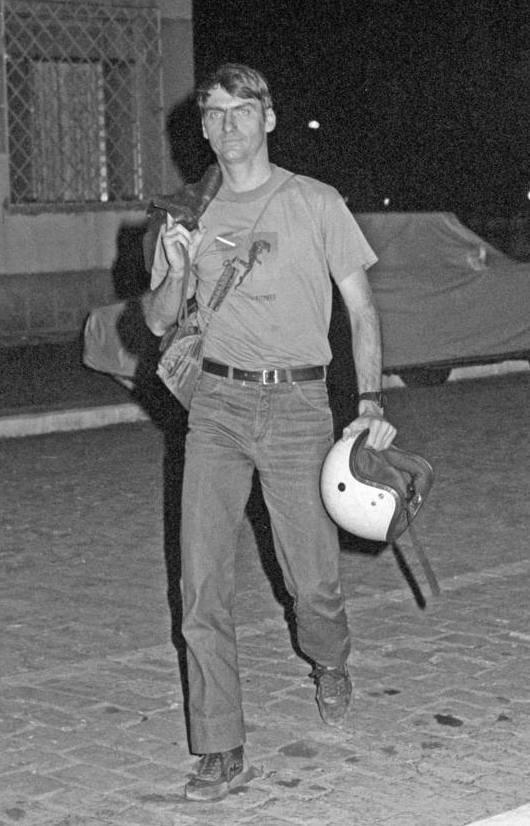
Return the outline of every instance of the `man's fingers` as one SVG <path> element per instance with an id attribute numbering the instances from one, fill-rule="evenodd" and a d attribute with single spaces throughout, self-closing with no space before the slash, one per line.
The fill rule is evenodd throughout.
<path id="1" fill-rule="evenodd" d="M 370 429 L 366 444 L 376 450 L 383 450 L 388 448 L 392 443 L 396 434 L 396 429 L 388 422 L 380 420 L 371 420 Z"/>
<path id="2" fill-rule="evenodd" d="M 369 434 L 366 442 L 366 446 L 377 450 L 383 450 L 388 448 L 392 443 L 397 433 L 396 428 L 387 421 L 381 418 L 365 416 L 359 418 L 344 428 L 342 438 L 346 440 L 353 437 L 365 429 L 369 429 Z"/>
<path id="3" fill-rule="evenodd" d="M 184 227 L 180 224 L 176 223 L 169 225 L 169 221 L 163 233 L 165 241 L 169 243 L 180 243 L 187 249 L 191 242 L 191 233 Z"/>

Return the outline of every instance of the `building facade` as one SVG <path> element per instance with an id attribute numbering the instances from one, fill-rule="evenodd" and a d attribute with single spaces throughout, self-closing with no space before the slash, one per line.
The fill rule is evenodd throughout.
<path id="1" fill-rule="evenodd" d="M 0 65 L 0 339 L 1 345 L 77 336 L 89 309 L 135 291 L 137 284 L 126 285 L 127 275 L 119 266 L 119 258 L 133 262 L 147 203 L 154 193 L 173 191 L 182 174 L 172 158 L 168 127 L 172 111 L 189 96 L 194 84 L 191 0 L 0 0 L 2 61 Z"/>

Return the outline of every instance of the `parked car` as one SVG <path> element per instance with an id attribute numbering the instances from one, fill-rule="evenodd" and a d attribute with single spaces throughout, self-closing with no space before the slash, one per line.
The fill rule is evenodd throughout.
<path id="1" fill-rule="evenodd" d="M 516 359 L 530 360 L 530 263 L 515 261 L 485 241 L 464 225 L 451 213 L 385 213 L 355 214 L 360 227 L 380 259 L 369 271 L 369 277 L 381 317 L 384 347 L 383 366 L 384 374 L 397 374 L 407 384 L 444 382 L 453 367 L 493 363 Z"/>

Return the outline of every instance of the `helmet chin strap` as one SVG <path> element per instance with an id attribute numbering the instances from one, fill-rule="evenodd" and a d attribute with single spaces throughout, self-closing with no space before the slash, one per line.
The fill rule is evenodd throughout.
<path id="1" fill-rule="evenodd" d="M 392 541 L 391 547 L 398 566 L 409 586 L 416 602 L 419 608 L 424 609 L 426 606 L 426 601 L 419 585 L 404 555 L 402 550 L 396 541 Z M 410 523 L 408 530 L 412 544 L 426 577 L 433 595 L 437 597 L 440 593 L 440 587 L 434 572 L 428 560 L 422 543 L 419 538 L 414 526 Z"/>
<path id="2" fill-rule="evenodd" d="M 320 483 L 322 500 L 330 516 L 339 527 L 360 538 L 383 542 L 392 550 L 398 566 L 411 590 L 417 604 L 422 610 L 427 604 L 419 584 L 407 560 L 402 546 L 396 540 L 409 530 L 410 539 L 433 595 L 440 595 L 440 588 L 423 546 L 412 524 L 430 491 L 434 477 L 434 471 L 428 461 L 421 456 L 393 445 L 385 450 L 378 451 L 366 446 L 369 430 L 360 426 L 348 439 L 338 440 L 328 453 L 322 466 Z"/>

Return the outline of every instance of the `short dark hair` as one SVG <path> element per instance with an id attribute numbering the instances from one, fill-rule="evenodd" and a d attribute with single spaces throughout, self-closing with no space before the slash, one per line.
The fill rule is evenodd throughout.
<path id="1" fill-rule="evenodd" d="M 226 90 L 230 95 L 246 99 L 255 99 L 261 102 L 263 112 L 272 106 L 272 99 L 267 82 L 262 73 L 243 64 L 233 63 L 225 63 L 209 75 L 205 79 L 196 89 L 196 98 L 201 112 L 204 112 L 208 96 L 215 87 L 219 86 Z"/>

